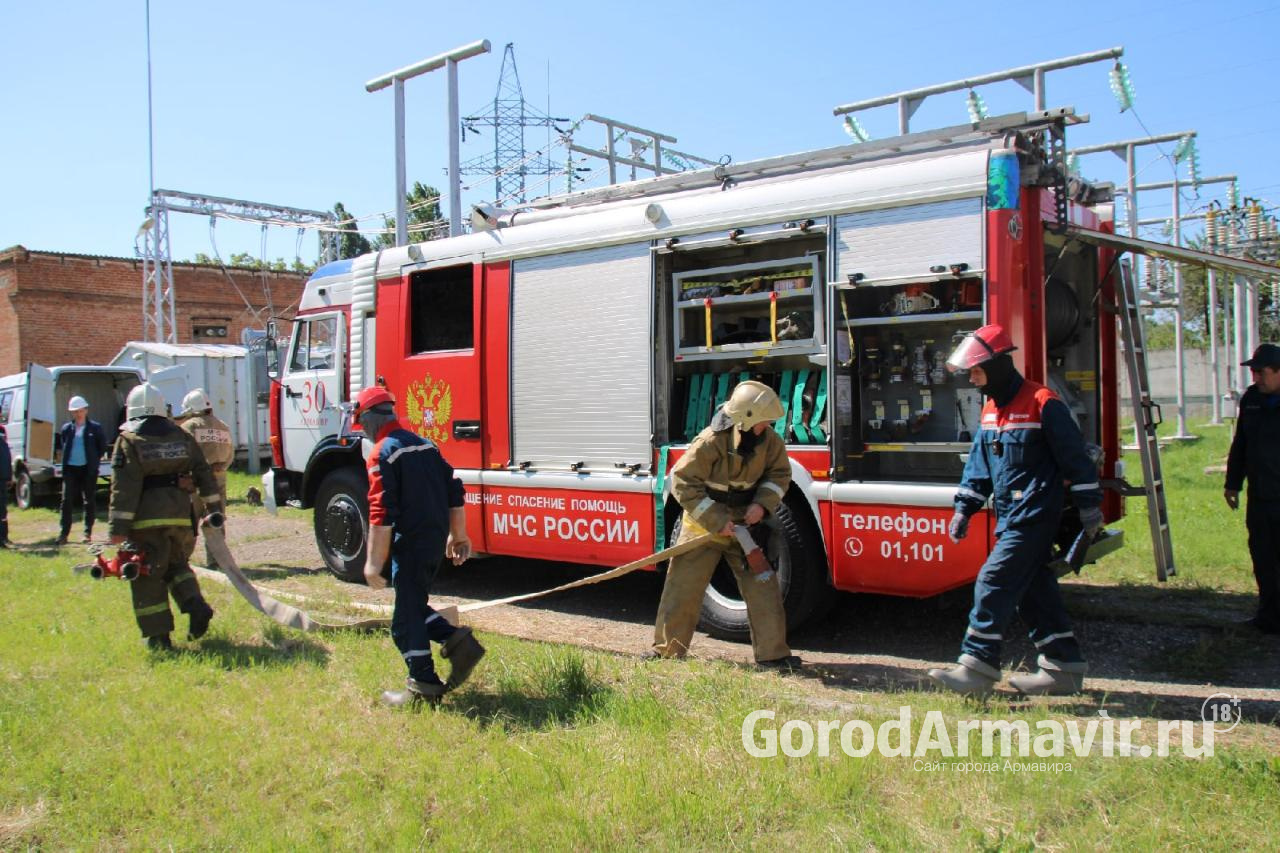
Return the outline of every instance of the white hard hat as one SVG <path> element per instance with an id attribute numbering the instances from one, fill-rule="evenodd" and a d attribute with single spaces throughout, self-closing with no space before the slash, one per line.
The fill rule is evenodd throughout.
<path id="1" fill-rule="evenodd" d="M 185 417 L 203 412 L 212 409 L 212 404 L 203 388 L 194 388 L 183 397 L 182 404 L 181 416 Z"/>
<path id="2" fill-rule="evenodd" d="M 749 380 L 738 383 L 722 408 L 740 430 L 747 430 L 760 423 L 774 421 L 783 416 L 784 412 L 777 394 L 772 388 L 758 381 Z"/>
<path id="3" fill-rule="evenodd" d="M 163 394 L 153 385 L 149 383 L 142 383 L 131 390 L 127 398 L 126 409 L 127 419 L 132 420 L 148 416 L 163 415 L 167 414 L 167 405 Z"/>
<path id="4" fill-rule="evenodd" d="M 67 411 L 72 412 L 82 409 L 86 409 L 89 408 L 89 403 L 83 396 L 75 395 L 70 398 Z"/>

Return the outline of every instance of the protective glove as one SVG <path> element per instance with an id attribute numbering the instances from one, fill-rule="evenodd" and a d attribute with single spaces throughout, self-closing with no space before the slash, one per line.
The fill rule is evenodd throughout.
<path id="1" fill-rule="evenodd" d="M 948 532 L 949 537 L 953 543 L 957 543 L 964 539 L 967 535 L 970 520 L 969 516 L 957 510 L 950 521 Z"/>
<path id="2" fill-rule="evenodd" d="M 1091 539 L 1096 537 L 1097 533 L 1104 527 L 1104 518 L 1101 509 L 1097 507 L 1079 509 L 1079 517 L 1084 531 L 1088 534 Z"/>

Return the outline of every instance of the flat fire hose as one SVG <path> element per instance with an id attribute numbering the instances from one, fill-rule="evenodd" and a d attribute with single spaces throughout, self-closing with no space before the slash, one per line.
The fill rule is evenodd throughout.
<path id="1" fill-rule="evenodd" d="M 251 606 L 281 625 L 304 631 L 325 631 L 345 629 L 370 629 L 387 627 L 390 619 L 380 618 L 338 623 L 323 622 L 312 618 L 304 611 L 282 602 L 258 590 L 242 572 L 228 548 L 222 528 L 204 524 L 202 529 L 209 551 L 229 582 Z M 215 572 L 204 577 L 217 577 Z"/>
<path id="2" fill-rule="evenodd" d="M 390 619 L 371 619 L 340 623 L 320 622 L 299 609 L 283 603 L 257 589 L 242 572 L 228 549 L 222 530 L 205 525 L 203 529 L 210 552 L 230 583 L 250 605 L 279 624 L 305 631 L 382 628 L 390 625 Z M 706 533 L 613 569 L 544 590 L 485 601 L 436 608 L 437 612 L 452 624 L 457 624 L 459 614 L 496 606 L 517 603 L 588 585 L 610 580 L 701 547 L 714 538 L 716 534 Z M 217 573 L 206 573 L 205 577 L 219 578 Z M 380 606 L 384 612 L 390 612 L 391 606 Z"/>

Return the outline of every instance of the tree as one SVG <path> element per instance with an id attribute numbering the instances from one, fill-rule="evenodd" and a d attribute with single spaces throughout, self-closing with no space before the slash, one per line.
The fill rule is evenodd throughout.
<path id="1" fill-rule="evenodd" d="M 371 242 L 358 232 L 357 224 L 341 202 L 337 202 L 333 210 L 338 221 L 340 230 L 337 236 L 337 259 L 345 259 L 352 258 L 371 252 L 372 248 Z"/>
<path id="2" fill-rule="evenodd" d="M 435 187 L 427 186 L 415 181 L 411 190 L 406 195 L 408 235 L 409 242 L 423 242 L 447 236 L 447 227 L 440 211 L 440 193 Z M 395 246 L 395 220 L 390 218 L 384 218 L 384 225 L 388 232 L 378 236 L 375 241 L 375 248 L 389 248 Z"/>

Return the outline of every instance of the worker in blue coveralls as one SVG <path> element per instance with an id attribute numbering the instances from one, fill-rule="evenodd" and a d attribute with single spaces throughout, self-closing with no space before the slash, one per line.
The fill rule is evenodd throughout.
<path id="1" fill-rule="evenodd" d="M 462 684 L 486 652 L 469 627 L 454 627 L 428 604 L 430 589 L 442 559 L 447 556 L 455 565 L 464 562 L 472 552 L 466 529 L 463 485 L 432 442 L 406 429 L 395 416 L 393 396 L 384 388 L 376 386 L 362 390 L 354 400 L 353 418 L 373 445 L 368 461 L 369 532 L 364 576 L 370 588 L 381 589 L 387 585 L 381 573 L 389 555 L 391 562 L 391 583 L 396 592 L 391 625 L 392 638 L 409 668 L 405 690 L 385 690 L 382 701 L 396 707 L 440 700 L 447 691 Z M 435 672 L 430 642 L 441 645 L 441 654 L 452 663 L 447 685 Z"/>
<path id="2" fill-rule="evenodd" d="M 1016 349 L 1004 328 L 992 323 L 966 336 L 947 361 L 951 372 L 968 372 L 970 381 L 987 398 L 957 493 L 948 535 L 955 543 L 966 537 L 971 517 L 991 499 L 996 517 L 996 543 L 977 577 L 969 622 L 956 668 L 929 670 L 928 677 L 941 686 L 966 695 L 989 693 L 1001 678 L 1001 645 L 1016 613 L 1029 626 L 1029 636 L 1038 652 L 1038 671 L 1010 677 L 1010 685 L 1024 694 L 1067 695 L 1081 691 L 1087 666 L 1068 617 L 1055 574 L 1049 564 L 1068 489 L 1084 530 L 1092 539 L 1104 525 L 1097 468 L 1086 452 L 1083 438 L 1066 405 L 1049 388 L 1020 376 L 1009 354 Z"/>

